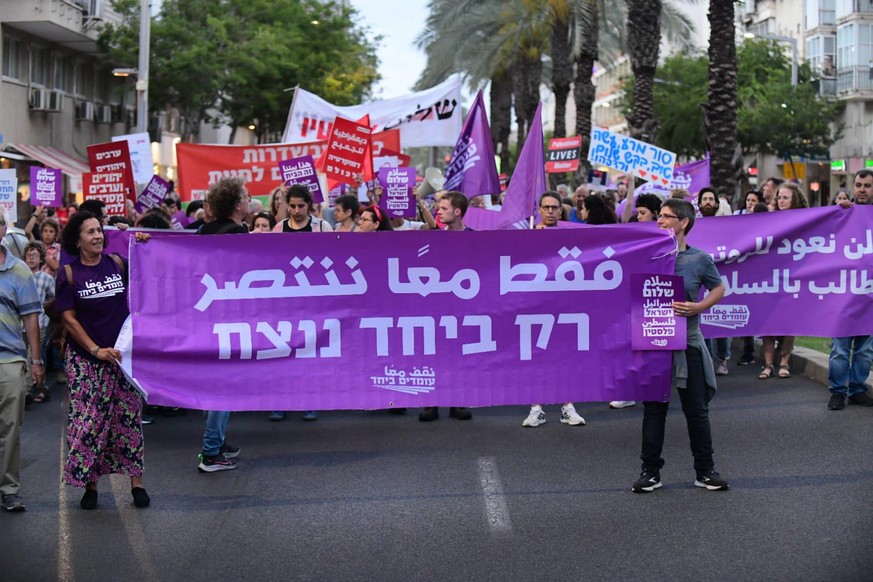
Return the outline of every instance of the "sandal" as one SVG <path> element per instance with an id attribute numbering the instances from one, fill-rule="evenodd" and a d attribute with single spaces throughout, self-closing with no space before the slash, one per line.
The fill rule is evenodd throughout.
<path id="1" fill-rule="evenodd" d="M 791 374 L 789 365 L 779 365 L 778 377 L 781 379 L 787 379 L 791 378 Z"/>
<path id="2" fill-rule="evenodd" d="M 42 403 L 47 402 L 50 398 L 50 394 L 47 388 L 42 388 L 37 390 L 36 394 L 33 398 L 33 403 Z"/>
<path id="3" fill-rule="evenodd" d="M 762 370 L 758 377 L 758 379 L 764 380 L 772 377 L 774 370 L 774 365 L 765 365 Z"/>

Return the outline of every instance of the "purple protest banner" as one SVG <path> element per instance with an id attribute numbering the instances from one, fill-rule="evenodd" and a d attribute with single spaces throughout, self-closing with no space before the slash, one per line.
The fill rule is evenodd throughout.
<path id="1" fill-rule="evenodd" d="M 63 205 L 62 175 L 62 170 L 58 169 L 31 166 L 30 171 L 30 202 L 31 206 L 59 207 Z"/>
<path id="2" fill-rule="evenodd" d="M 485 194 L 493 194 L 501 192 L 500 183 L 494 157 L 493 145 L 482 93 L 480 90 L 469 112 L 445 173 L 444 189 L 458 191 L 470 197 Z"/>
<path id="3" fill-rule="evenodd" d="M 705 337 L 769 335 L 855 336 L 873 333 L 873 206 L 856 205 L 849 209 L 835 206 L 699 219 L 688 237 L 689 244 L 708 252 L 713 258 L 725 284 L 726 294 L 720 304 L 701 314 L 701 325 Z"/>
<path id="4" fill-rule="evenodd" d="M 380 200 L 380 206 L 386 210 L 391 217 L 416 218 L 416 204 L 414 194 L 414 189 L 416 181 L 416 172 L 414 168 L 404 167 L 398 168 L 380 168 L 378 172 L 378 179 L 383 189 L 383 194 Z"/>
<path id="5" fill-rule="evenodd" d="M 312 195 L 313 203 L 318 204 L 323 202 L 324 198 L 315 168 L 315 164 L 311 155 L 308 155 L 278 162 L 284 185 L 297 184 L 304 185 L 308 187 Z"/>
<path id="6" fill-rule="evenodd" d="M 682 277 L 672 275 L 654 274 L 632 274 L 631 279 L 633 304 L 631 308 L 632 342 L 632 350 L 684 350 L 687 346 L 687 329 L 686 320 L 675 315 L 672 305 L 674 301 L 684 300 L 684 285 Z"/>
<path id="7" fill-rule="evenodd" d="M 135 204 L 135 211 L 142 214 L 145 210 L 159 206 L 166 196 L 169 191 L 169 182 L 157 175 L 153 175 L 145 188 L 139 195 Z"/>
<path id="8" fill-rule="evenodd" d="M 147 243 L 131 245 L 131 309 L 133 324 L 133 375 L 145 389 L 150 403 L 219 410 L 367 409 L 446 405 L 482 406 L 624 399 L 661 400 L 669 395 L 671 353 L 630 350 L 631 274 L 636 273 L 673 273 L 672 239 L 660 230 L 593 228 L 576 230 L 439 233 L 406 232 L 400 245 L 396 233 L 376 233 L 368 236 L 340 233 L 330 237 L 301 237 L 290 248 L 281 234 L 238 236 L 156 237 Z M 198 382 L 179 382 L 184 377 L 197 377 Z M 584 370 L 584 382 L 575 370 Z"/>

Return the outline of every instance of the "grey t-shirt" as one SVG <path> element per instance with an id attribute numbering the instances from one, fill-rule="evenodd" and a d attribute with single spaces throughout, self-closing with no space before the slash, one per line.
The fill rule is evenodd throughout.
<path id="1" fill-rule="evenodd" d="M 675 274 L 684 278 L 685 301 L 696 302 L 700 293 L 701 287 L 705 287 L 708 291 L 722 284 L 720 276 L 710 255 L 697 248 L 688 246 L 685 251 L 681 251 L 677 255 L 675 267 Z M 688 328 L 698 326 L 699 315 L 687 318 Z"/>

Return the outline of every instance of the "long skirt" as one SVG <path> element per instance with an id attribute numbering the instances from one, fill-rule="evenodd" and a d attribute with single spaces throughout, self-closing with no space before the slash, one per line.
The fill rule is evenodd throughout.
<path id="1" fill-rule="evenodd" d="M 115 473 L 126 474 L 132 477 L 140 477 L 143 473 L 142 399 L 138 391 L 127 381 L 119 367 L 111 363 L 93 360 L 78 354 L 71 348 L 67 347 L 65 357 L 70 399 L 70 408 L 67 426 L 67 441 L 69 452 L 64 471 L 64 482 L 74 487 L 83 487 L 89 482 L 96 482 L 101 476 Z"/>

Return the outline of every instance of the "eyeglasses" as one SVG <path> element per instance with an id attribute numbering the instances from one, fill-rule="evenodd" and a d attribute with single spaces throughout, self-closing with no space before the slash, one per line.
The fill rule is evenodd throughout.
<path id="1" fill-rule="evenodd" d="M 679 219 L 679 217 L 675 215 L 672 215 L 660 213 L 657 216 L 658 219 Z"/>
<path id="2" fill-rule="evenodd" d="M 5 220 L 0 220 L 0 227 L 4 227 L 7 226 L 7 221 Z"/>
<path id="3" fill-rule="evenodd" d="M 561 208 L 560 206 L 548 205 L 541 205 L 540 208 L 546 211 L 556 211 L 560 209 Z"/>

